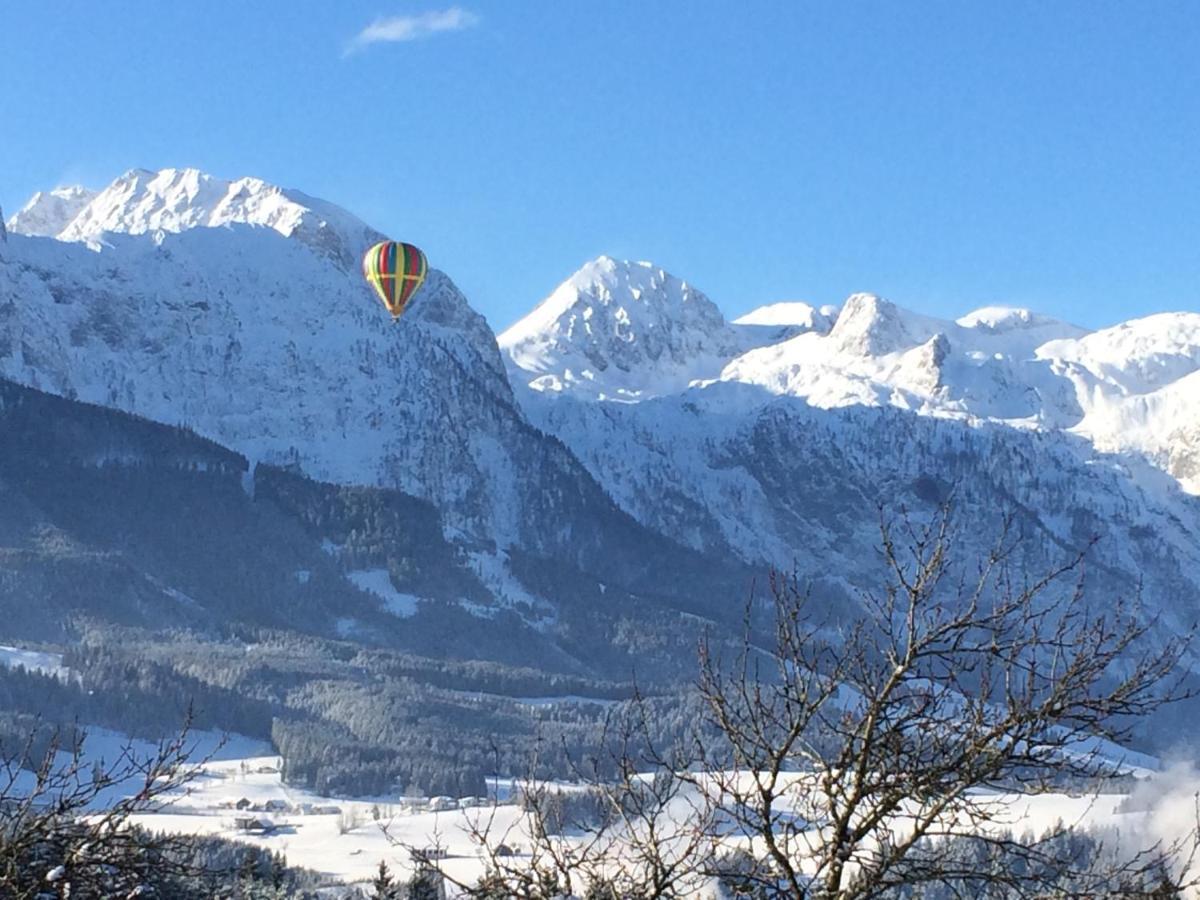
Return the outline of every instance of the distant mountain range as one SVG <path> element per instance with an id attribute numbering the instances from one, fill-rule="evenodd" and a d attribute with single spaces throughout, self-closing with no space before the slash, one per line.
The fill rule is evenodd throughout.
<path id="1" fill-rule="evenodd" d="M 377 307 L 357 270 L 357 257 L 380 233 L 332 204 L 248 178 L 229 183 L 193 170 L 130 171 L 98 193 L 72 187 L 39 194 L 9 219 L 0 252 L 0 370 L 8 395 L 69 423 L 103 406 L 126 418 L 103 420 L 110 435 L 151 422 L 187 428 L 208 449 L 180 469 L 191 474 L 212 453 L 238 482 L 244 515 L 275 515 L 309 542 L 286 567 L 264 561 L 252 535 L 207 562 L 262 571 L 279 603 L 298 603 L 306 630 L 389 646 L 441 641 L 447 654 L 512 659 L 514 651 L 481 636 L 501 616 L 507 633 L 527 634 L 529 664 L 602 677 L 625 677 L 638 661 L 682 673 L 699 628 L 736 623 L 752 580 L 770 566 L 795 567 L 836 614 L 853 613 L 856 591 L 876 583 L 878 505 L 924 517 L 952 496 L 967 555 L 983 551 L 1007 513 L 1017 517 L 1024 563 L 1041 567 L 1096 538 L 1087 577 L 1097 604 L 1138 592 L 1163 629 L 1185 628 L 1200 606 L 1200 314 L 1164 313 L 1094 333 L 1023 309 L 984 308 L 950 323 L 908 312 L 875 295 L 854 294 L 839 308 L 779 302 L 730 322 L 700 289 L 652 265 L 601 258 L 588 263 L 498 339 L 446 274 L 435 271 L 396 325 Z M 38 469 L 27 465 L 0 475 L 25 500 L 0 508 L 0 535 L 29 553 L 35 535 L 51 525 L 85 552 L 125 553 L 155 588 L 120 607 L 148 624 L 241 615 L 224 587 L 184 574 L 154 553 L 119 548 L 106 528 L 80 535 L 77 516 L 39 506 Z M 431 566 L 421 567 L 399 513 L 369 541 L 324 505 L 346 489 L 361 492 L 354 504 L 399 504 L 416 516 Z M 139 470 L 160 451 L 73 450 L 67 425 L 51 440 L 64 465 Z M 409 617 L 434 605 L 478 626 L 447 642 L 445 616 Z M 315 606 L 297 571 L 323 572 L 326 599 Z M 0 606 L 20 601 L 12 579 L 0 583 Z M 201 527 L 230 527 L 215 511 L 205 511 Z M 104 600 L 80 595 L 76 604 L 95 613 Z"/>

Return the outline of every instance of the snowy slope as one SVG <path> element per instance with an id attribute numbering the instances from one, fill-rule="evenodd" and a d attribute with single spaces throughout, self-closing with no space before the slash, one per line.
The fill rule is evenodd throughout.
<path id="1" fill-rule="evenodd" d="M 187 426 L 258 461 L 297 466 L 315 479 L 396 487 L 438 503 L 451 527 L 504 542 L 515 540 L 520 516 L 513 480 L 525 425 L 514 405 L 491 332 L 446 276 L 434 270 L 404 318 L 394 324 L 363 285 L 305 246 L 266 229 L 234 226 L 154 237 L 109 235 L 101 253 L 82 245 L 12 236 L 0 262 L 0 375 L 43 390 L 132 412 L 162 422 Z"/>
<path id="2" fill-rule="evenodd" d="M 734 320 L 734 324 L 765 326 L 797 326 L 797 330 L 810 330 L 826 333 L 832 328 L 839 311 L 837 307 L 827 305 L 817 308 L 804 302 L 792 301 L 770 304 L 757 308 Z"/>
<path id="3" fill-rule="evenodd" d="M 235 759 L 223 757 L 205 764 L 201 776 L 160 811 L 135 816 L 137 824 L 154 831 L 185 834 L 219 835 L 286 855 L 289 861 L 328 875 L 338 884 L 354 884 L 366 891 L 382 860 L 401 881 L 414 870 L 409 847 L 437 846 L 445 851 L 444 872 L 460 883 L 475 883 L 484 873 L 484 861 L 471 835 L 484 825 L 516 847 L 517 863 L 532 842 L 529 822 L 511 799 L 513 785 L 506 779 L 491 780 L 488 800 L 481 808 L 473 797 L 455 808 L 432 813 L 429 801 L 413 801 L 397 794 L 364 800 L 322 795 L 285 785 L 278 774 L 281 759 L 269 756 Z M 1079 831 L 1142 836 L 1147 844 L 1174 839 L 1170 824 L 1191 814 L 1196 778 L 1191 769 L 1147 770 L 1137 772 L 1136 804 L 1127 793 L 996 793 L 997 818 L 1014 831 L 1042 834 L 1066 821 Z M 283 812 L 254 814 L 277 826 L 272 832 L 247 834 L 236 829 L 234 804 L 244 797 L 256 809 L 274 801 Z M 692 821 L 699 804 L 685 794 L 670 805 L 667 815 L 673 823 Z M 680 895 L 705 900 L 728 896 L 716 886 L 697 880 L 697 890 Z M 789 790 L 781 805 L 787 810 L 803 811 L 804 790 Z M 744 845 L 744 838 L 732 833 L 720 837 L 730 851 Z M 543 782 L 546 790 L 579 791 L 576 783 Z M 386 813 L 387 837 L 375 820 L 381 809 Z M 563 839 L 566 847 L 586 838 L 575 833 Z M 788 774 L 788 780 L 801 785 L 805 775 Z"/>
<path id="4" fill-rule="evenodd" d="M 1093 441 L 1100 449 L 1141 451 L 1181 481 L 1193 494 L 1200 491 L 1200 313 L 1164 313 L 1120 324 L 1079 339 L 1049 342 L 1036 352 L 1072 383 L 1083 415 L 1073 430 Z"/>
<path id="5" fill-rule="evenodd" d="M 67 680 L 70 676 L 69 670 L 62 665 L 62 654 L 37 651 L 12 646 L 0 645 L 0 666 L 11 668 L 18 668 Z"/>
<path id="6" fill-rule="evenodd" d="M 1050 340 L 1080 337 L 1084 331 L 1022 310 L 995 308 L 979 310 L 954 323 L 916 315 L 872 294 L 853 294 L 840 310 L 799 303 L 772 304 L 727 323 L 714 304 L 686 283 L 648 264 L 623 263 L 603 258 L 589 263 L 499 338 L 513 381 L 544 393 L 566 393 L 586 399 L 635 401 L 677 393 L 697 381 L 727 381 L 761 386 L 775 393 L 803 397 L 822 407 L 890 404 L 926 412 L 1014 420 L 1048 421 L 1057 426 L 1078 415 L 1072 385 L 1035 356 L 1037 347 Z"/>
<path id="7" fill-rule="evenodd" d="M 309 441 L 313 474 L 332 480 L 379 482 L 383 409 L 396 404 L 395 384 L 419 377 L 431 344 L 460 361 L 478 363 L 476 374 L 493 376 L 487 388 L 507 393 L 494 346 L 475 340 L 489 333 L 446 277 L 434 271 L 411 314 L 395 326 L 372 305 L 370 296 L 306 249 L 265 231 L 202 230 L 148 241 L 111 236 L 103 254 L 51 241 L 12 237 L 0 273 L 5 324 L 0 373 L 21 383 L 90 402 L 114 406 L 160 421 L 189 425 L 259 458 L 279 462 Z M 345 445 L 338 453 L 314 445 Z"/>
<path id="8" fill-rule="evenodd" d="M 648 526 L 712 554 L 731 549 L 746 559 L 853 578 L 869 574 L 878 520 L 876 504 L 927 510 L 953 490 L 958 508 L 983 544 L 990 540 L 1004 510 L 1021 509 L 1050 542 L 1068 548 L 1103 535 L 1103 559 L 1124 573 L 1126 587 L 1143 571 L 1148 579 L 1175 586 L 1171 602 L 1200 603 L 1200 502 L 1184 494 L 1173 481 L 1137 458 L 1122 460 L 1098 456 L 1087 442 L 1068 434 L 941 417 L 927 418 L 885 406 L 848 405 L 832 410 L 816 409 L 800 398 L 774 395 L 758 387 L 721 382 L 636 405 L 532 399 L 527 406 L 543 427 L 567 443 L 624 508 Z"/>

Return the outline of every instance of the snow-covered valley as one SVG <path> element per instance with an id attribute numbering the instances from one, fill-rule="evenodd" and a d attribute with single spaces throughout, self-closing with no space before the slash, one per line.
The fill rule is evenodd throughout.
<path id="1" fill-rule="evenodd" d="M 155 810 L 136 814 L 131 822 L 152 831 L 225 838 L 283 855 L 289 864 L 315 872 L 328 888 L 355 886 L 367 890 L 382 861 L 401 882 L 420 869 L 419 853 L 429 854 L 452 881 L 471 885 L 487 872 L 487 858 L 478 837 L 486 831 L 494 845 L 504 844 L 514 865 L 529 859 L 535 843 L 532 821 L 518 801 L 523 782 L 509 778 L 489 778 L 487 796 L 405 796 L 395 793 L 366 798 L 322 794 L 284 784 L 281 774 L 284 762 L 259 742 L 237 736 L 202 733 L 190 738 L 196 758 L 207 759 L 186 787 L 161 799 Z M 1176 838 L 1187 828 L 1189 802 L 1199 780 L 1195 771 L 1185 766 L 1160 767 L 1156 760 L 1144 760 L 1127 787 L 1119 792 L 1070 791 L 1037 794 L 997 793 L 986 799 L 996 809 L 996 825 L 1017 834 L 1043 834 L 1065 823 L 1135 850 Z M 126 752 L 141 759 L 154 753 L 153 745 L 110 732 L 94 731 L 84 741 L 84 767 L 111 760 Z M 680 828 L 697 807 L 697 798 L 683 795 L 662 811 L 664 834 Z M 806 775 L 792 774 L 787 811 L 797 814 L 805 808 Z M 715 879 L 697 877 L 692 891 L 680 895 L 702 900 L 725 897 Z M 730 833 L 721 837 L 722 853 L 750 848 L 749 838 Z M 570 793 L 584 790 L 574 782 L 539 782 L 538 790 Z M 571 832 L 553 839 L 580 848 L 591 839 L 588 833 Z M 449 897 L 463 893 L 449 883 Z"/>

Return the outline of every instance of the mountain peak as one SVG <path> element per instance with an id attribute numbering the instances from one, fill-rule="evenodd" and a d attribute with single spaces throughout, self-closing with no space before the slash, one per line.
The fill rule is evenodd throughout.
<path id="1" fill-rule="evenodd" d="M 908 317 L 894 304 L 876 295 L 868 293 L 855 293 L 847 299 L 830 334 L 838 349 L 861 356 L 878 356 L 903 350 L 921 342 L 921 338 L 913 334 L 909 326 Z"/>
<path id="2" fill-rule="evenodd" d="M 35 193 L 30 199 L 7 223 L 8 231 L 28 236 L 53 237 L 63 230 L 95 196 L 96 192 L 78 185 L 57 187 L 49 191 Z"/>
<path id="3" fill-rule="evenodd" d="M 619 302 L 626 299 L 639 300 L 650 303 L 674 299 L 672 291 L 661 289 L 670 282 L 678 283 L 686 289 L 686 284 L 651 262 L 621 260 L 605 255 L 601 255 L 580 267 L 551 297 L 558 296 L 563 286 L 569 284 L 579 290 L 593 293 L 600 302 L 607 303 L 614 298 Z M 696 296 L 711 304 L 704 296 L 695 291 Z M 679 298 L 684 302 L 696 298 L 689 296 Z"/>
<path id="4" fill-rule="evenodd" d="M 383 236 L 346 211 L 330 203 L 249 176 L 231 182 L 192 168 L 167 168 L 156 171 L 136 167 L 124 172 L 99 193 L 76 187 L 36 194 L 9 225 L 17 233 L 99 244 L 107 233 L 180 232 L 199 227 L 219 227 L 238 224 L 266 227 L 297 240 L 348 269 L 353 267 L 364 248 Z"/>
<path id="5" fill-rule="evenodd" d="M 514 378 L 528 382 L 537 390 L 561 391 L 569 389 L 600 396 L 635 399 L 685 387 L 691 380 L 720 371 L 718 361 L 737 351 L 737 339 L 716 305 L 699 290 L 651 263 L 622 261 L 603 255 L 585 264 L 528 315 L 500 335 L 500 344 L 509 359 Z"/>
<path id="6" fill-rule="evenodd" d="M 1027 308 L 996 305 L 979 308 L 957 319 L 955 324 L 963 328 L 975 329 L 996 335 L 1020 332 L 1045 331 L 1047 335 L 1043 339 L 1063 337 L 1079 337 L 1087 333 L 1086 330 L 1035 312 Z"/>

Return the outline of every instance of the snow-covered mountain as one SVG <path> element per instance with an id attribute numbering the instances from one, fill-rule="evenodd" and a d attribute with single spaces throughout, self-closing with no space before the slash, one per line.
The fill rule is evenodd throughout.
<path id="1" fill-rule="evenodd" d="M 726 587 L 767 564 L 799 565 L 821 582 L 835 605 L 873 579 L 877 504 L 928 511 L 951 491 L 974 540 L 993 535 L 1005 510 L 1020 514 L 1031 566 L 1101 536 L 1096 590 L 1100 599 L 1134 591 L 1138 582 L 1165 622 L 1188 621 L 1200 608 L 1200 502 L 1183 489 L 1200 490 L 1200 316 L 1171 313 L 1094 333 L 1020 309 L 988 307 L 951 321 L 916 315 L 872 294 L 852 294 L 840 308 L 775 303 L 728 323 L 716 305 L 692 285 L 652 265 L 601 258 L 586 265 L 498 339 L 444 273 L 435 271 L 395 325 L 362 284 L 353 261 L 379 233 L 333 205 L 253 179 L 223 181 L 191 170 L 135 171 L 97 193 L 49 238 L 14 232 L 0 250 L 0 378 L 189 428 L 255 460 L 290 466 L 318 480 L 399 488 L 437 506 L 447 537 L 477 563 L 482 580 L 546 624 L 561 610 L 617 601 L 613 583 L 706 614 L 742 599 Z M 513 576 L 530 554 L 554 564 L 521 570 L 540 586 L 526 592 Z"/>
<path id="2" fill-rule="evenodd" d="M 18 235 L 55 237 L 96 197 L 96 192 L 80 186 L 66 186 L 43 192 L 37 192 L 7 223 L 8 230 Z"/>
<path id="3" fill-rule="evenodd" d="M 253 177 L 227 181 L 190 168 L 155 171 L 132 169 L 98 192 L 75 186 L 37 194 L 9 222 L 10 232 L 97 244 L 109 234 L 179 233 L 194 228 L 243 224 L 269 228 L 286 237 L 293 237 L 347 267 L 354 267 L 362 248 L 383 237 L 341 208 L 295 190 L 280 188 Z"/>
<path id="4" fill-rule="evenodd" d="M 1200 493 L 1194 436 L 1200 425 L 1198 314 L 1162 314 L 1095 333 L 1018 308 L 986 307 L 949 322 L 915 314 L 872 294 L 852 294 L 839 310 L 786 302 L 758 309 L 727 325 L 710 302 L 692 323 L 675 314 L 671 295 L 626 287 L 629 272 L 660 270 L 600 259 L 584 268 L 532 313 L 500 336 L 513 381 L 543 394 L 584 378 L 594 385 L 616 367 L 626 388 L 618 397 L 633 401 L 676 393 L 697 382 L 753 385 L 772 395 L 801 398 L 819 408 L 890 405 L 928 415 L 1063 431 L 1083 436 L 1103 451 L 1135 451 L 1178 478 L 1185 489 Z M 669 343 L 672 378 L 663 378 L 660 349 L 623 321 L 629 307 L 653 323 L 653 337 L 671 331 L 661 320 L 673 320 L 686 336 Z M 612 394 L 574 390 L 576 398 L 606 399 Z M 684 284 L 664 273 L 657 276 L 664 285 Z M 598 310 L 618 310 L 617 318 Z"/>
<path id="5" fill-rule="evenodd" d="M 684 389 L 694 380 L 715 375 L 726 360 L 743 348 L 737 331 L 726 324 L 720 311 L 706 296 L 687 283 L 648 263 L 625 263 L 602 256 L 581 268 L 524 318 L 498 336 L 501 346 L 515 368 L 530 374 L 526 382 L 534 391 L 566 392 L 599 399 L 636 400 Z"/>
<path id="6" fill-rule="evenodd" d="M 314 479 L 398 488 L 437 504 L 447 529 L 474 547 L 559 550 L 571 531 L 557 520 L 575 515 L 583 528 L 591 516 L 622 517 L 571 454 L 533 429 L 516 406 L 492 332 L 445 274 L 433 270 L 404 317 L 394 323 L 379 306 L 356 269 L 343 266 L 341 256 L 356 258 L 377 233 L 341 209 L 250 179 L 227 183 L 192 172 L 127 173 L 97 195 L 57 240 L 13 235 L 0 254 L 0 377 L 49 392 L 188 427 L 257 461 L 296 467 Z M 541 473 L 541 481 L 522 476 L 530 469 Z"/>
<path id="7" fill-rule="evenodd" d="M 1200 409 L 1193 314 L 1169 314 L 1094 333 L 1026 310 L 988 307 L 951 322 L 918 315 L 871 294 L 854 294 L 838 309 L 779 303 L 728 323 L 711 313 L 714 334 L 754 328 L 726 341 L 670 388 L 652 354 L 636 352 L 637 331 L 620 346 L 623 384 L 635 386 L 613 403 L 598 391 L 546 390 L 546 373 L 571 369 L 585 352 L 594 372 L 611 370 L 600 342 L 537 310 L 500 337 L 512 380 L 530 418 L 565 442 L 620 504 L 646 526 L 710 554 L 733 553 L 752 563 L 793 564 L 816 576 L 830 596 L 850 597 L 871 565 L 878 505 L 922 509 L 953 492 L 956 506 L 979 538 L 996 533 L 1001 510 L 1019 510 L 1036 541 L 1023 542 L 1035 567 L 1058 551 L 1100 537 L 1097 553 L 1108 569 L 1099 594 L 1136 592 L 1138 581 L 1182 623 L 1200 614 L 1200 502 L 1185 491 L 1200 491 L 1196 411 Z M 671 315 L 668 297 L 620 295 L 620 279 L 608 276 L 602 305 L 613 310 L 657 300 L 651 319 Z M 589 310 L 597 292 L 574 291 L 570 312 L 573 321 L 610 321 Z M 601 271 L 634 267 L 605 260 Z M 597 271 L 592 263 L 566 286 Z"/>
<path id="8" fill-rule="evenodd" d="M 1037 354 L 1072 384 L 1082 415 L 1072 430 L 1091 439 L 1100 450 L 1141 452 L 1180 481 L 1189 492 L 1200 493 L 1200 313 L 1163 313 L 1131 321 L 1073 340 L 1052 341 L 1038 348 Z"/>

